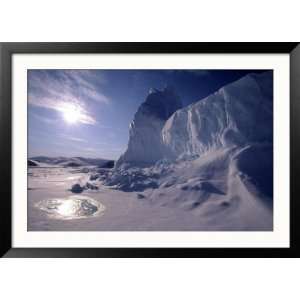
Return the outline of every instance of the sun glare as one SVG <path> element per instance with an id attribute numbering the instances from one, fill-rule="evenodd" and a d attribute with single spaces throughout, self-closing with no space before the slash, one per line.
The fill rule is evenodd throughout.
<path id="1" fill-rule="evenodd" d="M 80 120 L 81 116 L 81 112 L 79 108 L 74 105 L 70 104 L 71 105 L 65 105 L 62 109 L 63 117 L 66 122 L 70 124 L 74 124 L 78 122 Z"/>

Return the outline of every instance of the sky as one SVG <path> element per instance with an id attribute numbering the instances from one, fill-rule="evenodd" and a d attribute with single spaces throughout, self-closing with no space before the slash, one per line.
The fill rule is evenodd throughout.
<path id="1" fill-rule="evenodd" d="M 28 156 L 63 156 L 68 157 L 79 156 L 93 158 L 117 159 L 126 149 L 129 135 L 129 125 L 140 104 L 144 102 L 151 88 L 162 89 L 167 86 L 172 86 L 181 99 L 184 106 L 200 100 L 227 84 L 253 72 L 262 72 L 258 70 L 51 70 L 28 70 Z"/>

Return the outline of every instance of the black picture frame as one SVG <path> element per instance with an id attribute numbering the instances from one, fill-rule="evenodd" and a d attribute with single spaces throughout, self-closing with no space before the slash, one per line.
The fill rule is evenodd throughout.
<path id="1" fill-rule="evenodd" d="M 0 221 L 0 256 L 7 257 L 300 257 L 300 206 L 297 197 L 299 193 L 299 186 L 298 182 L 300 167 L 300 160 L 296 158 L 300 150 L 300 126 L 299 122 L 300 110 L 300 45 L 296 43 L 0 43 L 0 89 L 1 95 L 0 118 L 0 150 L 1 198 Z M 194 53 L 255 54 L 274 54 L 285 53 L 290 55 L 290 191 L 290 248 L 284 248 L 13 248 L 12 243 L 12 130 L 12 91 L 11 87 L 12 65 L 12 55 L 16 53 L 114 53 L 163 53 L 167 54 L 178 53 Z"/>

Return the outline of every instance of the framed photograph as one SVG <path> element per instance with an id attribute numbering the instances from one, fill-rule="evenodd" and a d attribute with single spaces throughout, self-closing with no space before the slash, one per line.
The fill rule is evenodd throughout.
<path id="1" fill-rule="evenodd" d="M 0 47 L 1 55 L 1 164 L 0 255 L 6 257 L 299 257 L 300 231 L 299 205 L 296 198 L 299 163 L 297 157 L 299 150 L 297 139 L 300 133 L 297 118 L 300 114 L 300 48 L 297 43 L 2 43 Z"/>

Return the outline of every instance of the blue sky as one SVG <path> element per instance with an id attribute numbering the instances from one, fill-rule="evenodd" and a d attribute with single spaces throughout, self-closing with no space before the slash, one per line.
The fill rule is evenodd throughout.
<path id="1" fill-rule="evenodd" d="M 184 105 L 195 102 L 207 96 L 224 85 L 236 80 L 249 73 L 260 71 L 248 70 L 28 70 L 28 157 L 41 155 L 50 156 L 77 156 L 116 159 L 124 152 L 127 146 L 129 125 L 140 104 L 145 100 L 150 88 L 162 89 L 166 86 L 172 86 L 180 97 Z"/>

